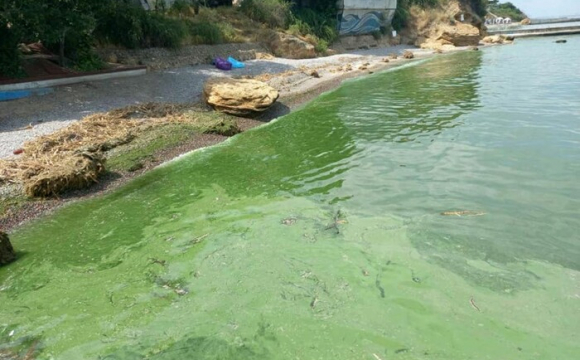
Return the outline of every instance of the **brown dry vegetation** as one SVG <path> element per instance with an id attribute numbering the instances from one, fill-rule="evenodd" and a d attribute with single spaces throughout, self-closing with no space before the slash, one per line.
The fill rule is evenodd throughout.
<path id="1" fill-rule="evenodd" d="M 240 131 L 235 124 L 224 115 L 207 112 L 195 105 L 184 105 L 147 103 L 143 105 L 132 106 L 105 113 L 94 114 L 54 133 L 37 138 L 24 144 L 22 155 L 18 158 L 0 161 L 0 183 L 14 183 L 21 184 L 26 195 L 30 197 L 42 197 L 55 196 L 68 190 L 84 188 L 92 185 L 105 170 L 107 151 L 133 141 L 149 131 L 165 126 L 179 124 L 193 127 L 201 133 L 217 133 L 230 136 Z"/>

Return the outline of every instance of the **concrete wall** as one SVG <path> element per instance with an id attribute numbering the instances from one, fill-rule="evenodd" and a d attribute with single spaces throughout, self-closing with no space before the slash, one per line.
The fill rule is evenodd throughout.
<path id="1" fill-rule="evenodd" d="M 337 2 L 338 9 L 339 31 L 340 36 L 347 36 L 367 34 L 380 30 L 381 27 L 389 27 L 392 20 L 397 6 L 397 0 L 341 0 Z"/>

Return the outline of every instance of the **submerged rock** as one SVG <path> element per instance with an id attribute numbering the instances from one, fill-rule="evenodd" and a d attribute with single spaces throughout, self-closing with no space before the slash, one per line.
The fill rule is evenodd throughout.
<path id="1" fill-rule="evenodd" d="M 2 232 L 0 232 L 0 266 L 5 265 L 9 263 L 15 261 L 16 257 L 14 250 L 9 240 L 8 235 Z"/>
<path id="2" fill-rule="evenodd" d="M 204 86 L 204 97 L 206 102 L 216 110 L 239 116 L 246 116 L 251 115 L 265 111 L 275 103 L 279 96 L 279 92 L 267 84 L 260 81 L 248 79 L 235 79 L 223 78 L 221 79 L 210 79 Z"/>
<path id="3" fill-rule="evenodd" d="M 490 36 L 487 36 L 482 39 L 482 42 L 486 44 L 502 44 L 509 41 L 504 35 L 494 35 Z"/>
<path id="4" fill-rule="evenodd" d="M 561 40 L 556 40 L 555 43 L 567 43 L 567 40 L 563 39 L 559 39 Z"/>

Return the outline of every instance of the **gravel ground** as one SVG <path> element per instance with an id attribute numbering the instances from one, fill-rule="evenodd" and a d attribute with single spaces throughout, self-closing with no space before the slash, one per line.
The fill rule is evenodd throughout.
<path id="1" fill-rule="evenodd" d="M 262 74 L 278 74 L 303 68 L 320 68 L 350 64 L 355 68 L 366 62 L 380 62 L 381 58 L 391 53 L 401 53 L 411 46 L 396 46 L 385 48 L 376 48 L 314 59 L 294 60 L 277 58 L 272 60 L 253 60 L 246 62 L 246 68 L 227 72 L 222 72 L 209 65 L 200 65 L 153 72 L 137 77 L 90 82 L 54 88 L 54 92 L 50 94 L 0 103 L 0 158 L 7 158 L 26 141 L 55 131 L 87 115 L 130 105 L 148 102 L 169 102 L 182 103 L 199 101 L 204 83 L 209 77 L 220 76 L 254 76 Z M 298 89 L 302 92 L 317 86 L 315 84 L 341 75 L 326 73 L 322 79 L 314 79 L 305 75 L 294 79 L 281 90 L 282 96 Z"/>

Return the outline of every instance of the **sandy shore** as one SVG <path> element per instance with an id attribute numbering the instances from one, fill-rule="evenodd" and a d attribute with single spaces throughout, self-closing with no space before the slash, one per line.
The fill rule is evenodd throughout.
<path id="1" fill-rule="evenodd" d="M 140 77 L 80 84 L 55 89 L 54 93 L 46 96 L 19 100 L 0 104 L 0 158 L 13 157 L 12 152 L 28 140 L 57 130 L 87 115 L 129 105 L 148 102 L 194 102 L 200 100 L 203 84 L 209 77 L 218 76 L 241 77 L 254 77 L 270 84 L 280 90 L 281 96 L 277 104 L 259 119 L 241 119 L 239 125 L 244 130 L 250 129 L 289 112 L 323 93 L 339 86 L 344 80 L 399 66 L 410 61 L 400 55 L 410 47 L 399 47 L 379 48 L 353 53 L 314 59 L 296 60 L 283 59 L 255 60 L 247 62 L 246 68 L 239 71 L 222 72 L 210 66 L 196 66 L 151 73 Z M 29 221 L 44 215 L 68 203 L 100 195 L 113 189 L 165 162 L 190 151 L 220 143 L 228 138 L 220 135 L 202 135 L 157 153 L 154 160 L 138 171 L 121 174 L 108 174 L 94 186 L 88 189 L 70 192 L 60 198 L 24 202 L 0 219 L 0 230 L 8 232 Z M 435 54 L 431 51 L 412 49 L 416 59 L 426 58 Z M 0 187 L 0 197 L 12 196 L 14 189 Z M 394 60 L 392 54 L 398 55 Z"/>

